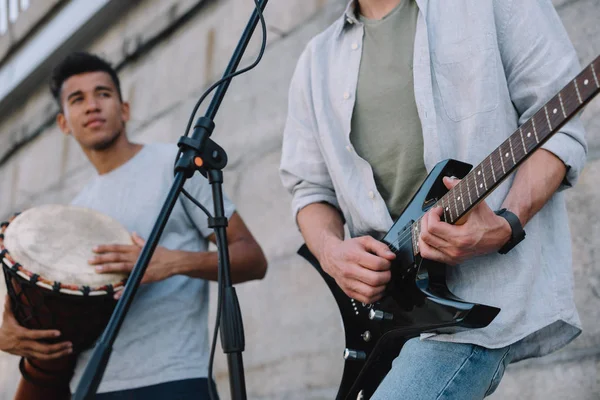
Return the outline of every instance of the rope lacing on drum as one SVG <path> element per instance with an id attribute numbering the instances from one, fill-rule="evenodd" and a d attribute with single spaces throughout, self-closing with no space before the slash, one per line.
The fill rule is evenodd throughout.
<path id="1" fill-rule="evenodd" d="M 88 296 L 91 290 L 89 286 L 82 286 L 81 289 L 82 293 L 83 291 L 83 296 Z"/>
<path id="2" fill-rule="evenodd" d="M 34 274 L 30 277 L 30 281 L 32 284 L 36 284 L 38 281 L 40 277 L 38 274 Z"/>
<path id="3" fill-rule="evenodd" d="M 0 228 L 4 228 L 8 226 L 9 224 L 8 220 L 0 223 Z"/>
<path id="4" fill-rule="evenodd" d="M 0 252 L 0 260 L 4 258 L 6 255 L 7 253 L 8 255 L 8 250 L 6 249 L 2 249 Z"/>
<path id="5" fill-rule="evenodd" d="M 114 288 L 112 284 L 108 284 L 110 285 L 107 285 L 106 290 L 108 296 L 112 296 L 114 293 Z"/>
<path id="6" fill-rule="evenodd" d="M 12 271 L 17 272 L 18 272 L 19 268 L 23 266 L 20 263 L 16 262 L 15 262 L 11 268 Z"/>
<path id="7" fill-rule="evenodd" d="M 53 284 L 52 289 L 55 292 L 59 292 L 61 288 L 61 283 L 57 281 L 56 280 Z"/>

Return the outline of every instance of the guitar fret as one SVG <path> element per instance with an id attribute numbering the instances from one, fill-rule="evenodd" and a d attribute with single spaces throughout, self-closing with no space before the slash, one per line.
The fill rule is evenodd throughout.
<path id="1" fill-rule="evenodd" d="M 581 105 L 583 103 L 578 86 L 576 79 L 573 80 L 575 86 L 578 99 Z"/>
<path id="2" fill-rule="evenodd" d="M 506 172 L 503 159 L 502 156 L 501 150 L 502 149 L 498 148 L 500 158 L 503 174 L 506 174 Z"/>
<path id="3" fill-rule="evenodd" d="M 520 136 L 524 151 L 524 155 L 527 155 L 527 150 L 523 136 L 523 133 L 521 128 L 519 128 L 519 130 Z"/>
<path id="4" fill-rule="evenodd" d="M 446 213 L 449 209 L 444 203 L 444 201 L 445 195 L 441 200 L 443 211 L 444 221 L 447 222 L 449 221 L 449 218 L 447 218 Z"/>
<path id="5" fill-rule="evenodd" d="M 563 102 L 561 93 L 559 91 L 559 95 L 558 93 L 561 108 L 564 118 L 567 118 L 566 112 L 565 111 Z"/>
<path id="6" fill-rule="evenodd" d="M 486 192 L 488 188 L 487 185 L 485 171 L 485 167 L 483 163 L 481 164 L 482 166 L 480 172 L 481 170 L 481 172 L 483 183 L 486 190 Z"/>
<path id="7" fill-rule="evenodd" d="M 467 187 L 467 191 L 469 198 L 469 204 L 471 205 L 473 204 L 470 191 L 469 184 L 469 180 L 467 175 L 466 183 Z"/>
<path id="8" fill-rule="evenodd" d="M 504 159 L 509 160 L 510 154 L 508 151 L 504 150 L 505 152 L 503 156 L 504 156 Z M 508 141 L 509 143 L 510 145 L 510 137 Z M 510 168 L 511 167 L 513 167 L 509 165 L 509 170 Z M 513 166 L 515 165 L 514 163 Z M 500 147 L 502 147 L 501 145 Z"/>
<path id="9" fill-rule="evenodd" d="M 477 197 L 481 196 L 479 195 L 478 186 L 475 174 L 473 175 L 475 186 Z"/>
<path id="10" fill-rule="evenodd" d="M 516 161 L 514 155 L 513 147 L 512 145 L 511 138 L 512 136 L 508 138 L 509 145 L 513 161 L 513 164 L 516 165 Z"/>
<path id="11" fill-rule="evenodd" d="M 535 123 L 535 114 L 531 119 L 534 133 L 536 141 L 536 143 L 539 143 L 539 139 L 538 137 L 536 128 Z"/>
<path id="12" fill-rule="evenodd" d="M 597 88 L 600 88 L 600 86 L 595 69 L 593 62 L 591 65 L 592 73 L 594 80 L 597 86 Z"/>
<path id="13" fill-rule="evenodd" d="M 548 113 L 546 105 L 545 104 L 544 109 L 545 113 L 547 122 L 549 127 L 550 132 L 552 129 L 552 127 Z"/>
<path id="14" fill-rule="evenodd" d="M 446 208 L 450 217 L 450 219 L 445 222 L 451 223 L 453 221 L 452 210 L 452 199 L 448 196 L 444 196 L 447 197 L 446 202 Z"/>
<path id="15" fill-rule="evenodd" d="M 493 155 L 490 155 L 489 160 L 490 158 L 490 163 L 493 179 L 495 184 L 497 182 L 496 175 L 495 177 L 495 172 L 493 164 Z"/>
<path id="16" fill-rule="evenodd" d="M 459 198 L 457 198 L 461 201 L 462 207 L 462 211 L 464 212 L 466 210 L 463 198 L 462 186 L 462 182 L 460 182 L 459 185 L 457 185 L 459 188 Z"/>
<path id="17" fill-rule="evenodd" d="M 457 200 L 455 197 L 453 200 L 455 208 L 456 214 L 457 219 L 459 215 L 460 214 L 458 208 L 457 204 Z M 454 190 L 453 191 L 454 193 Z"/>

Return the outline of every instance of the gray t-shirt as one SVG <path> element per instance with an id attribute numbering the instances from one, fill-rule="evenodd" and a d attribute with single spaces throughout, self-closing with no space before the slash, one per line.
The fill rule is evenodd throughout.
<path id="1" fill-rule="evenodd" d="M 206 281 L 182 276 L 175 276 L 160 282 L 142 285 L 139 289 L 114 344 L 110 360 L 98 392 L 108 392 L 136 388 L 171 381 L 207 376 L 209 346 L 207 322 L 208 308 L 208 285 Z M 116 219 L 131 232 L 137 232 L 143 239 L 149 236 L 174 177 L 173 168 L 177 147 L 170 144 L 150 144 L 144 146 L 131 160 L 109 173 L 97 176 L 77 195 L 72 204 L 97 210 Z M 177 202 L 162 234 L 159 245 L 171 249 L 190 251 L 206 251 L 208 246 L 207 238 L 213 231 L 207 225 L 207 216 L 182 195 Z M 212 213 L 213 209 L 211 188 L 207 180 L 197 172 L 193 178 L 186 182 L 185 188 Z M 92 352 L 88 350 L 80 355 L 70 390 L 75 390 Z M 229 218 L 234 211 L 234 205 L 225 197 L 225 212 Z"/>
<path id="2" fill-rule="evenodd" d="M 364 34 L 362 44 L 362 55 L 359 69 L 355 103 L 351 123 L 350 139 L 357 153 L 370 164 L 378 191 L 384 200 L 392 218 L 397 219 L 427 176 L 423 158 L 423 135 L 414 95 L 413 64 L 414 38 L 418 13 L 418 6 L 414 0 L 402 0 L 400 4 L 381 20 L 370 20 L 361 15 L 359 20 L 364 23 Z"/>

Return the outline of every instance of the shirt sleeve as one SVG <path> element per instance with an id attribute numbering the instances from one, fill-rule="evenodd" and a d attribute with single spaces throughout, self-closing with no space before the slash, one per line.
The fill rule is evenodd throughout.
<path id="1" fill-rule="evenodd" d="M 280 165 L 280 175 L 283 185 L 292 195 L 292 209 L 294 220 L 300 210 L 310 204 L 320 202 L 326 202 L 339 209 L 339 206 L 332 181 L 318 141 L 318 132 L 313 103 L 310 93 L 311 84 L 310 67 L 310 50 L 308 46 L 299 60 L 290 85 L 288 105 L 288 113 L 283 135 L 282 155 Z"/>
<path id="2" fill-rule="evenodd" d="M 581 69 L 576 53 L 560 19 L 550 0 L 535 0 L 515 1 L 497 0 L 495 4 L 495 9 L 501 56 L 506 76 L 511 99 L 519 115 L 519 126 L 525 122 L 579 73 Z M 561 159 L 568 169 L 560 190 L 573 186 L 583 168 L 587 152 L 587 146 L 583 126 L 577 114 L 544 144 L 542 148 L 551 152 Z"/>

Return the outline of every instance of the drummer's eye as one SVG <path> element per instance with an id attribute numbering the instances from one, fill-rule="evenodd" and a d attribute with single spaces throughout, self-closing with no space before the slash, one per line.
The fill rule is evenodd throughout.
<path id="1" fill-rule="evenodd" d="M 82 101 L 82 97 L 76 97 L 72 99 L 71 102 L 72 106 L 74 104 L 80 103 Z"/>

